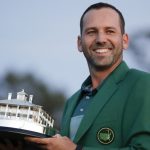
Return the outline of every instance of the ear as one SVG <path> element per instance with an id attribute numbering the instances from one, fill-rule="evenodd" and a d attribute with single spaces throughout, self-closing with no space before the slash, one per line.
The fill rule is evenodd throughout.
<path id="1" fill-rule="evenodd" d="M 79 52 L 82 52 L 82 47 L 81 36 L 78 36 L 77 43 L 78 48 Z"/>
<path id="2" fill-rule="evenodd" d="M 128 34 L 123 34 L 123 49 L 127 49 L 129 44 L 129 41 Z"/>

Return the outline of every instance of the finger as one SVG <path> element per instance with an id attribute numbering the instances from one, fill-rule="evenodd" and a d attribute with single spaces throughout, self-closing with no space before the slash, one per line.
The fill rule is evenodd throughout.
<path id="1" fill-rule="evenodd" d="M 41 139 L 41 138 L 30 137 L 26 137 L 23 139 L 29 142 L 40 143 Z"/>
<path id="2" fill-rule="evenodd" d="M 52 137 L 56 138 L 63 137 L 59 134 L 57 134 Z"/>
<path id="3" fill-rule="evenodd" d="M 43 144 L 44 145 L 50 143 L 50 138 L 41 138 L 29 137 L 25 137 L 24 139 L 29 142 L 31 142 L 39 144 Z"/>

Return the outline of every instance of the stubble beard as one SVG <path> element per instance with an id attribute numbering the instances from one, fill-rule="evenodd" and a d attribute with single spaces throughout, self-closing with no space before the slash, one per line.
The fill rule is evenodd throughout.
<path id="1" fill-rule="evenodd" d="M 106 70 L 112 66 L 120 59 L 122 59 L 122 51 L 120 51 L 117 55 L 113 55 L 113 54 L 109 56 L 96 56 L 92 55 L 90 58 L 90 56 L 86 56 L 86 59 L 90 69 L 91 68 L 92 68 L 97 71 L 102 71 Z"/>
<path id="2" fill-rule="evenodd" d="M 97 71 L 101 71 L 105 70 L 110 67 L 113 63 L 114 61 L 113 56 L 110 56 L 106 58 L 101 58 L 97 59 L 93 58 L 87 59 L 88 64 L 90 68 L 92 68 Z"/>

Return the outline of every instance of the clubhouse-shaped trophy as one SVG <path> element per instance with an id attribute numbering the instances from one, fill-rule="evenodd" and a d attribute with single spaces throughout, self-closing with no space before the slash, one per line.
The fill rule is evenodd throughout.
<path id="1" fill-rule="evenodd" d="M 4 100 L 0 100 L 0 137 L 7 137 L 11 138 L 10 137 L 14 138 L 18 136 L 19 138 L 22 137 L 26 136 L 43 137 L 49 137 L 55 134 L 54 123 L 54 119 L 52 119 L 50 115 L 45 112 L 42 108 L 42 106 L 36 105 L 32 103 L 33 97 L 33 95 L 29 95 L 29 96 L 22 90 L 22 91 L 17 93 L 17 95 L 16 99 L 12 99 L 12 93 L 8 93 L 8 99 Z"/>

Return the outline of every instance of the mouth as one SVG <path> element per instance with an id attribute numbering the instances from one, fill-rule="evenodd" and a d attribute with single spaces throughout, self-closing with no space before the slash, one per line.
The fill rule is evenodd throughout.
<path id="1" fill-rule="evenodd" d="M 96 49 L 93 51 L 99 54 L 103 54 L 110 53 L 111 50 L 108 48 L 99 48 L 101 49 Z"/>

